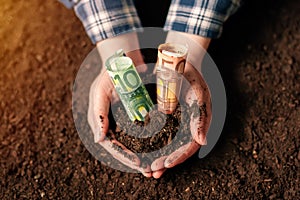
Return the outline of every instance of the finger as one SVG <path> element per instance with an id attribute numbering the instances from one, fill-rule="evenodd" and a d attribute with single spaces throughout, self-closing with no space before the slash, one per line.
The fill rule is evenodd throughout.
<path id="1" fill-rule="evenodd" d="M 90 96 L 92 104 L 91 106 L 93 110 L 94 122 L 96 126 L 94 133 L 94 138 L 96 143 L 97 143 L 104 140 L 109 127 L 109 122 L 108 115 L 111 101 L 113 101 L 113 94 L 115 90 L 113 85 L 108 75 L 107 71 L 105 71 L 96 81 L 91 88 L 92 92 Z"/>
<path id="2" fill-rule="evenodd" d="M 185 96 L 185 100 L 190 106 L 196 101 L 197 103 L 206 102 L 210 99 L 210 93 L 208 88 L 201 76 L 197 77 L 194 77 L 188 88 L 185 86 L 187 90 L 185 92 L 184 90 Z M 196 80 L 197 79 L 199 80 Z M 201 79 L 203 80 L 200 80 Z"/>
<path id="3" fill-rule="evenodd" d="M 186 63 L 186 67 L 184 73 L 184 77 L 182 89 L 183 96 L 188 104 L 191 106 L 194 101 L 197 100 L 197 102 L 204 102 L 210 99 L 210 94 L 209 89 L 201 73 L 196 69 L 189 63 Z"/>
<path id="4" fill-rule="evenodd" d="M 164 163 L 168 156 L 165 156 L 161 157 L 155 160 L 151 165 L 151 170 L 153 171 L 157 171 L 161 169 L 165 168 L 164 165 Z"/>
<path id="5" fill-rule="evenodd" d="M 200 145 L 194 141 L 193 141 L 189 143 L 185 145 L 184 145 L 178 149 L 170 155 L 168 157 L 165 161 L 164 166 L 167 168 L 171 168 L 183 162 L 194 154 L 200 147 Z"/>
<path id="6" fill-rule="evenodd" d="M 147 167 L 137 166 L 132 166 L 133 169 L 135 169 L 143 174 L 144 176 L 149 178 L 152 177 L 152 173 L 150 165 L 145 166 Z"/>
<path id="7" fill-rule="evenodd" d="M 191 131 L 193 138 L 198 144 L 202 145 L 206 145 L 207 143 L 206 136 L 210 125 L 210 121 L 211 115 L 206 112 L 209 112 L 205 109 L 204 105 L 200 106 L 199 105 L 200 112 L 200 116 L 195 117 L 195 113 L 193 113 L 191 117 L 190 124 Z"/>
<path id="8" fill-rule="evenodd" d="M 152 177 L 152 172 L 142 172 L 142 173 L 145 177 L 150 178 Z"/>
<path id="9" fill-rule="evenodd" d="M 116 140 L 114 139 L 112 140 L 106 139 L 103 141 L 98 143 L 102 146 L 116 159 L 127 166 L 128 166 L 134 169 L 138 169 L 141 162 L 137 155 L 133 153 L 133 152 L 129 150 L 122 144 Z"/>
<path id="10" fill-rule="evenodd" d="M 106 135 L 104 133 L 102 137 L 101 136 L 103 131 L 102 130 L 103 126 L 102 123 L 104 122 L 105 125 L 105 115 L 98 112 L 98 106 L 93 102 L 98 102 L 97 98 L 96 100 L 94 94 L 96 91 L 95 87 L 96 83 L 94 82 L 91 87 L 90 92 L 89 100 L 88 115 L 88 122 L 92 130 L 94 137 L 94 142 L 97 143 L 103 141 L 103 137 Z M 101 115 L 101 117 L 99 116 Z M 100 139 L 101 137 L 101 140 Z"/>
<path id="11" fill-rule="evenodd" d="M 106 140 L 100 143 L 113 157 L 125 165 L 142 173 L 144 176 L 149 178 L 152 177 L 152 172 L 150 166 L 148 165 L 144 168 L 139 166 L 140 164 L 140 160 L 134 153 L 129 150 L 123 145 L 119 142 L 115 140 Z"/>
<path id="12" fill-rule="evenodd" d="M 165 168 L 157 171 L 152 172 L 152 176 L 156 179 L 160 178 L 167 169 Z"/>
<path id="13" fill-rule="evenodd" d="M 194 139 L 201 145 L 206 145 L 206 135 L 208 131 L 210 125 L 211 119 L 211 105 L 210 92 L 208 87 L 205 81 L 202 76 L 192 65 L 188 64 L 187 69 L 185 73 L 185 77 L 186 77 L 190 84 L 191 88 L 186 91 L 185 98 L 186 102 L 193 108 L 193 112 L 191 116 L 190 125 L 192 134 Z"/>
<path id="14" fill-rule="evenodd" d="M 140 167 L 139 169 L 136 169 L 141 172 L 144 176 L 149 178 L 152 177 L 152 173 L 150 165 L 148 165 L 144 168 Z"/>

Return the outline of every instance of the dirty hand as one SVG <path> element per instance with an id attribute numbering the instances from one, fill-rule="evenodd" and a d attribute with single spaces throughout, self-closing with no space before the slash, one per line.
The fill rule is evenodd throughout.
<path id="1" fill-rule="evenodd" d="M 103 63 L 102 70 L 98 76 L 91 85 L 89 97 L 88 122 L 91 128 L 94 135 L 94 139 L 95 143 L 98 143 L 106 150 L 115 158 L 130 168 L 135 169 L 143 173 L 143 175 L 147 177 L 151 177 L 150 166 L 145 169 L 140 167 L 141 162 L 139 158 L 131 151 L 127 149 L 124 145 L 117 141 L 111 132 L 110 139 L 106 137 L 109 127 L 109 121 L 108 117 L 110 105 L 115 103 L 120 100 L 117 94 Z M 136 35 L 134 33 L 130 33 L 106 40 L 97 44 L 98 51 L 102 59 L 102 63 L 117 50 L 121 48 L 125 51 L 138 49 L 138 47 L 133 46 L 134 42 L 131 41 L 137 41 Z M 145 71 L 145 65 L 142 65 L 143 60 L 140 51 L 132 51 L 125 54 L 132 58 L 135 65 L 137 66 L 141 66 L 138 71 Z M 129 45 L 126 41 L 130 41 L 133 42 Z"/>
<path id="2" fill-rule="evenodd" d="M 155 178 L 160 178 L 167 168 L 171 168 L 183 162 L 190 157 L 197 151 L 199 150 L 201 146 L 206 144 L 206 136 L 211 120 L 211 98 L 209 89 L 200 71 L 201 65 L 198 60 L 202 60 L 204 54 L 203 49 L 207 49 L 210 39 L 183 33 L 171 32 L 168 36 L 167 41 L 180 43 L 185 42 L 189 47 L 189 52 L 188 61 L 185 68 L 184 75 L 185 79 L 182 86 L 181 97 L 190 107 L 193 103 L 197 103 L 199 110 L 195 110 L 190 117 L 190 131 L 192 135 L 192 141 L 182 146 L 174 151 L 174 152 L 167 156 L 163 156 L 157 159 L 151 164 L 152 176 Z M 201 51 L 196 49 L 200 46 L 195 45 L 197 44 L 202 46 Z M 196 44 L 190 41 L 191 40 L 196 41 Z M 188 133 L 177 133 L 180 134 L 190 134 Z M 192 62 L 195 66 L 191 65 Z M 195 65 L 196 62 L 198 66 Z"/>
<path id="3" fill-rule="evenodd" d="M 207 134 L 211 119 L 211 104 L 210 93 L 208 88 L 202 76 L 191 64 L 187 63 L 186 68 L 184 75 L 187 80 L 190 84 L 184 84 L 182 93 L 184 93 L 185 101 L 190 107 L 193 103 L 197 103 L 199 110 L 195 110 L 190 117 L 190 131 L 192 135 L 192 141 L 182 146 L 169 155 L 161 157 L 155 160 L 151 165 L 152 174 L 154 178 L 158 178 L 165 172 L 167 168 L 171 168 L 183 162 L 190 157 L 197 151 L 200 149 L 201 145 L 206 145 L 206 134 Z M 190 134 L 188 133 L 176 133 L 179 134 Z"/>

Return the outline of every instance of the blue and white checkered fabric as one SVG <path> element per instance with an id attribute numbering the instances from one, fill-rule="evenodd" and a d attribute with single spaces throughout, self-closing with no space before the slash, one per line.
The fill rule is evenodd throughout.
<path id="1" fill-rule="evenodd" d="M 223 24 L 230 15 L 236 11 L 239 6 L 239 0 L 172 0 L 169 11 L 164 28 L 164 30 L 171 30 L 189 33 L 211 38 L 216 38 L 220 36 L 222 31 Z"/>
<path id="2" fill-rule="evenodd" d="M 74 7 L 76 14 L 83 24 L 87 33 L 91 39 L 93 43 L 121 34 L 136 31 L 142 30 L 141 22 L 137 14 L 136 9 L 132 0 L 58 0 L 64 3 L 68 7 Z M 240 0 L 172 0 L 164 27 L 164 30 L 169 31 L 171 30 L 189 33 L 204 36 L 202 37 L 216 38 L 221 35 L 223 24 L 229 16 L 236 11 L 240 4 Z"/>

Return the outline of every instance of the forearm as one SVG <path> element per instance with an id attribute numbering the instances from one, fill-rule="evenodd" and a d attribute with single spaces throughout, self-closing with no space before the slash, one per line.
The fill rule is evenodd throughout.
<path id="1" fill-rule="evenodd" d="M 82 23 L 88 35 L 93 43 L 95 44 L 100 41 L 117 36 L 122 34 L 139 31 L 142 27 L 132 0 L 68 0 L 58 0 L 61 2 L 67 7 L 73 7 L 76 14 Z"/>
<path id="2" fill-rule="evenodd" d="M 123 34 L 97 42 L 97 48 L 101 58 L 102 62 L 104 62 L 118 50 L 122 48 L 125 53 L 127 57 L 128 55 L 133 61 L 135 66 L 138 67 L 144 63 L 142 55 L 140 51 L 139 43 L 137 33 L 135 32 L 131 32 L 133 33 L 129 33 Z"/>
<path id="3" fill-rule="evenodd" d="M 164 30 L 169 31 L 178 31 L 210 38 L 218 38 L 222 32 L 223 24 L 228 18 L 231 15 L 236 11 L 240 4 L 240 0 L 192 0 L 188 1 L 172 0 L 168 15 L 164 28 Z"/>
<path id="4" fill-rule="evenodd" d="M 191 63 L 193 66 L 200 70 L 201 69 L 201 65 L 203 58 L 210 43 L 211 39 L 211 38 L 204 37 L 197 35 L 186 33 L 174 31 L 169 31 L 166 40 L 166 42 L 183 44 L 183 45 L 187 45 L 188 49 L 188 51 L 187 62 Z"/>
<path id="5" fill-rule="evenodd" d="M 167 19 L 163 30 L 169 31 L 166 42 L 171 42 L 183 44 L 188 46 L 189 51 L 187 61 L 189 62 L 197 68 L 200 69 L 202 60 L 210 43 L 211 39 L 217 38 L 221 35 L 224 22 L 236 11 L 240 4 L 240 0 L 192 0 L 188 1 L 172 0 Z"/>

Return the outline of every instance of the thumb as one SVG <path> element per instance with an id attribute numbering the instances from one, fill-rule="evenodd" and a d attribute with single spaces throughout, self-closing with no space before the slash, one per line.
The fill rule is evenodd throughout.
<path id="1" fill-rule="evenodd" d="M 169 155 L 167 159 L 166 159 L 164 164 L 166 168 L 171 168 L 181 163 L 182 163 L 190 157 L 198 150 L 199 150 L 200 146 L 197 142 L 193 141 L 190 142 L 182 146 L 170 155 Z"/>
<path id="2" fill-rule="evenodd" d="M 114 91 L 114 88 L 108 75 L 106 71 L 103 74 L 98 77 L 91 88 L 90 98 L 93 103 L 90 105 L 92 110 L 92 117 L 94 120 L 95 125 L 94 132 L 94 142 L 96 143 L 100 142 L 104 140 L 108 131 L 109 125 L 109 120 L 108 116 L 110 107 L 110 105 Z"/>
<path id="3" fill-rule="evenodd" d="M 190 86 L 187 90 L 185 96 L 185 101 L 187 102 L 191 109 L 190 127 L 192 135 L 196 142 L 201 145 L 206 145 L 206 135 L 208 131 L 210 125 L 211 119 L 211 103 L 210 92 L 208 87 L 205 81 L 200 72 L 197 71 L 193 66 L 188 63 L 185 73 L 186 81 Z"/>

